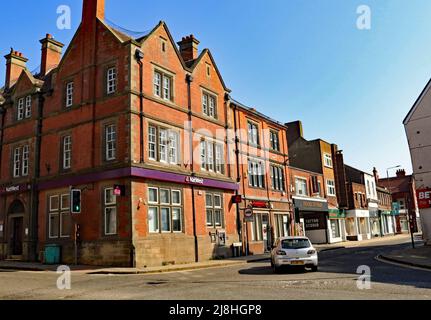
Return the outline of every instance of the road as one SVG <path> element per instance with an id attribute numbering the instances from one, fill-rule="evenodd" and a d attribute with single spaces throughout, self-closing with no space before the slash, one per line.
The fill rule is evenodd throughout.
<path id="1" fill-rule="evenodd" d="M 389 240 L 373 246 L 348 248 L 320 253 L 320 272 L 293 271 L 281 274 L 273 274 L 268 261 L 228 267 L 147 275 L 89 275 L 82 272 L 73 272 L 72 277 L 71 290 L 57 290 L 57 283 L 58 274 L 50 272 L 0 272 L 0 299 L 14 300 L 25 299 L 89 299 L 93 300 L 116 299 L 127 299 L 166 300 L 175 299 L 198 300 L 204 299 L 217 300 L 248 299 L 252 300 L 331 299 L 431 299 L 431 272 L 406 268 L 381 262 L 374 259 L 378 254 L 410 245 L 404 240 Z M 357 268 L 363 265 L 369 266 L 371 271 L 371 290 L 360 290 L 357 286 Z"/>

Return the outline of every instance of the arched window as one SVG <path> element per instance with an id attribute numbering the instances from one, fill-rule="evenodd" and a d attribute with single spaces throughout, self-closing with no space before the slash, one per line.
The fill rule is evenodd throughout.
<path id="1" fill-rule="evenodd" d="M 25 208 L 21 201 L 17 200 L 16 200 L 14 201 L 13 201 L 9 208 L 9 209 L 8 213 L 11 214 L 23 213 L 25 212 Z"/>

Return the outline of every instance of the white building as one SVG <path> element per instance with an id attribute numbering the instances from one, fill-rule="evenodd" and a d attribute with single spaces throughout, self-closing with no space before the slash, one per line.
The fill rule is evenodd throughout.
<path id="1" fill-rule="evenodd" d="M 416 187 L 417 190 L 431 190 L 431 79 L 409 112 L 404 121 L 405 128 L 410 150 Z M 424 199 L 418 199 L 420 202 L 420 213 L 423 236 L 426 243 L 431 245 L 431 204 Z"/>
<path id="2" fill-rule="evenodd" d="M 376 187 L 377 185 L 374 175 L 370 174 L 364 172 L 364 179 L 366 190 L 366 196 L 368 204 L 370 228 L 370 232 L 372 237 L 376 237 L 381 236 L 381 223 L 379 217 L 379 208 L 378 203 L 379 201 Z"/>

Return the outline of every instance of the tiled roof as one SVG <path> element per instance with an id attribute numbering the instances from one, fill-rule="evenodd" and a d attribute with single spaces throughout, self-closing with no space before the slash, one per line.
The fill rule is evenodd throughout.
<path id="1" fill-rule="evenodd" d="M 388 188 L 391 192 L 392 193 L 405 192 L 409 192 L 410 188 L 411 176 L 406 176 L 402 177 L 394 177 L 387 179 L 388 178 L 379 179 L 379 185 L 382 187 Z"/>

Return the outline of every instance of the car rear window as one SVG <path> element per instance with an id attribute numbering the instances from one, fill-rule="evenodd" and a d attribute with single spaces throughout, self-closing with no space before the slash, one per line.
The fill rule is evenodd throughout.
<path id="1" fill-rule="evenodd" d="M 305 239 L 285 239 L 287 240 L 282 240 L 281 246 L 282 244 L 282 249 L 299 249 L 306 248 L 310 247 L 310 243 L 309 240 Z"/>

